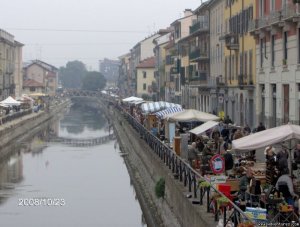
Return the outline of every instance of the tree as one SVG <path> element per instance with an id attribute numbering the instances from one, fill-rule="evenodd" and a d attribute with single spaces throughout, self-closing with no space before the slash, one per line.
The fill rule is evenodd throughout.
<path id="1" fill-rule="evenodd" d="M 83 79 L 82 84 L 82 89 L 84 90 L 88 90 L 95 91 L 102 90 L 106 85 L 106 80 L 104 76 L 99 72 L 93 71 L 90 72 L 89 71 Z"/>
<path id="2" fill-rule="evenodd" d="M 86 74 L 87 72 L 85 65 L 81 62 L 76 60 L 74 61 L 68 62 L 66 65 L 66 67 L 61 67 L 59 70 L 60 79 L 62 83 L 63 87 L 68 88 L 80 88 L 82 85 L 82 80 Z"/>

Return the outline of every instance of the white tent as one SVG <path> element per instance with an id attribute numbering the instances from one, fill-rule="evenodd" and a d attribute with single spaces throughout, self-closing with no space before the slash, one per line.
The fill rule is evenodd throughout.
<path id="1" fill-rule="evenodd" d="M 189 131 L 190 132 L 196 135 L 199 135 L 214 127 L 219 124 L 218 122 L 214 121 L 208 121 L 195 128 Z"/>
<path id="2" fill-rule="evenodd" d="M 123 102 L 130 102 L 137 101 L 141 101 L 144 99 L 137 97 L 132 96 L 127 98 L 122 99 Z"/>
<path id="3" fill-rule="evenodd" d="M 22 103 L 18 101 L 17 101 L 10 96 L 4 100 L 0 102 L 0 105 L 5 107 L 12 106 L 18 106 Z"/>
<path id="4" fill-rule="evenodd" d="M 252 134 L 233 141 L 232 142 L 232 149 L 237 150 L 243 151 L 250 150 L 255 150 L 260 148 L 264 148 L 270 145 L 277 144 L 281 142 L 282 142 L 293 139 L 300 139 L 300 126 L 296 125 L 288 124 L 269 129 Z"/>
<path id="5" fill-rule="evenodd" d="M 198 111 L 194 109 L 188 109 L 181 112 L 179 112 L 172 115 L 168 117 L 168 120 L 171 121 L 179 121 L 183 122 L 198 121 L 205 122 L 210 121 L 219 120 L 219 117 L 215 115 L 199 111 Z"/>

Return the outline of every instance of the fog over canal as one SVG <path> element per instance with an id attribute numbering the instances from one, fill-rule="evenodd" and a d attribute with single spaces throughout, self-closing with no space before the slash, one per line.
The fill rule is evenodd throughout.
<path id="1" fill-rule="evenodd" d="M 59 119 L 53 120 L 42 130 L 33 137 L 24 141 L 19 141 L 10 147 L 11 155 L 0 160 L 0 212 L 1 226 L 12 226 L 49 227 L 58 226 L 69 227 L 78 226 L 133 227 L 146 226 L 143 222 L 142 213 L 133 188 L 130 183 L 130 179 L 125 165 L 119 151 L 116 141 L 111 141 L 105 144 L 91 147 L 72 147 L 58 143 L 48 142 L 50 137 L 87 138 L 93 138 L 108 135 L 108 125 L 104 117 L 92 110 L 72 108 L 69 112 Z"/>

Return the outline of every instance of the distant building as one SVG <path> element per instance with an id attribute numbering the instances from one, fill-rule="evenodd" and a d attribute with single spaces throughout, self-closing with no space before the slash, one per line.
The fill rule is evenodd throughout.
<path id="1" fill-rule="evenodd" d="M 22 71 L 21 73 L 22 65 L 21 67 L 22 61 L 22 50 L 23 44 L 20 43 L 14 40 L 14 36 L 5 31 L 0 29 L 0 101 L 8 97 L 8 96 L 12 96 L 16 97 L 20 96 L 22 88 Z"/>
<path id="2" fill-rule="evenodd" d="M 58 69 L 55 67 L 47 63 L 43 62 L 39 60 L 35 60 L 24 68 L 24 81 L 23 85 L 24 93 L 28 94 L 33 93 L 39 93 L 41 92 L 51 96 L 55 96 L 58 85 Z"/>
<path id="3" fill-rule="evenodd" d="M 104 59 L 99 61 L 99 70 L 101 74 L 103 74 L 106 79 L 108 83 L 109 84 L 114 85 L 118 79 L 119 75 L 119 69 L 120 61 L 118 60 L 113 60 L 105 58 Z"/>
<path id="4" fill-rule="evenodd" d="M 143 61 L 136 67 L 137 73 L 137 95 L 140 97 L 144 96 L 142 95 L 146 95 L 150 98 L 151 98 L 153 94 L 157 92 L 157 88 L 156 88 L 152 85 L 155 84 L 155 79 L 154 75 L 155 67 L 155 58 L 153 57 L 149 58 L 148 58 Z"/>

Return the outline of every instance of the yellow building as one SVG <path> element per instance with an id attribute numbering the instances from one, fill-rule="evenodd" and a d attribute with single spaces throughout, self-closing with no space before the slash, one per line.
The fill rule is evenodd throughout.
<path id="1" fill-rule="evenodd" d="M 226 90 L 224 99 L 225 99 L 224 107 L 226 115 L 229 115 L 234 122 L 242 126 L 249 124 L 252 128 L 255 124 L 255 84 L 256 80 L 255 51 L 256 46 L 254 38 L 250 34 L 249 30 L 250 26 L 250 21 L 254 18 L 255 1 L 251 0 L 238 0 L 234 1 L 226 1 L 224 14 L 225 28 L 225 33 L 222 38 L 225 43 L 225 48 L 224 52 L 225 60 L 225 80 Z"/>
<path id="2" fill-rule="evenodd" d="M 153 84 L 155 81 L 154 75 L 155 69 L 155 61 L 154 57 L 149 57 L 151 58 L 147 58 L 140 63 L 136 68 L 137 74 L 137 94 L 139 97 L 143 97 L 145 99 L 152 99 L 153 91 L 154 93 L 154 88 Z"/>

